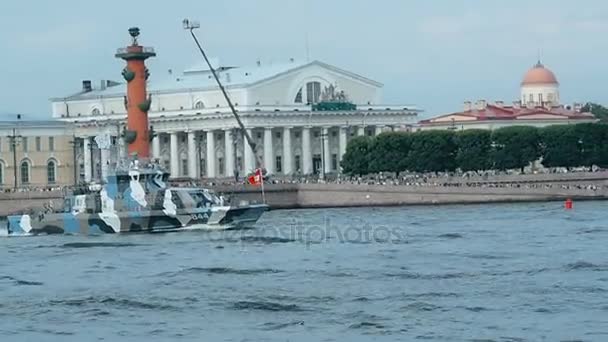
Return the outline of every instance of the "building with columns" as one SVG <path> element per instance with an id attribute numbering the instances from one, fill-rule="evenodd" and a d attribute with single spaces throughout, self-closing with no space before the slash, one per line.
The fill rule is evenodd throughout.
<path id="1" fill-rule="evenodd" d="M 164 76 L 152 73 L 148 82 L 148 91 L 151 97 L 149 116 L 155 135 L 152 142 L 152 155 L 166 166 L 173 177 L 208 178 L 232 177 L 235 166 L 241 175 L 255 170 L 256 160 L 272 175 L 283 176 L 339 173 L 341 160 L 349 140 L 356 135 L 373 135 L 390 130 L 401 130 L 415 122 L 419 110 L 411 105 L 386 106 L 382 104 L 382 83 L 319 61 L 301 63 L 291 59 L 286 63 L 265 65 L 259 62 L 250 67 L 230 67 L 214 62 L 220 78 L 227 91 L 249 134 L 258 145 L 255 152 L 245 143 L 236 121 L 207 67 L 197 66 L 184 71 L 180 76 L 170 72 Z M 119 158 L 108 145 L 116 145 L 124 129 L 126 84 L 102 80 L 98 87 L 84 80 L 81 91 L 73 95 L 52 99 L 53 117 L 71 125 L 82 146 L 77 152 L 80 177 L 85 180 L 102 179 L 106 171 Z M 315 110 L 315 104 L 336 98 L 356 104 L 356 109 L 330 110 Z"/>
<path id="2" fill-rule="evenodd" d="M 506 104 L 502 101 L 497 101 L 489 104 L 486 100 L 479 100 L 474 103 L 470 101 L 465 101 L 463 110 L 458 112 L 443 115 L 420 121 L 416 130 L 425 130 L 444 129 L 453 130 L 476 129 L 495 129 L 508 126 L 520 125 L 540 127 L 558 124 L 570 124 L 596 122 L 596 118 L 590 113 L 582 111 L 582 104 L 565 105 L 560 103 L 559 83 L 554 73 L 539 61 L 525 73 L 520 84 L 520 98 L 511 104 Z"/>

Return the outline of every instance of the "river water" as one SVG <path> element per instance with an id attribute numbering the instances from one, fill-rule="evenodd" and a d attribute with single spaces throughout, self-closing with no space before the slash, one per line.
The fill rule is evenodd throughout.
<path id="1" fill-rule="evenodd" d="M 564 211 L 562 203 L 415 207 L 268 211 L 255 229 L 226 232 L 192 232 L 167 234 L 88 237 L 50 236 L 0 239 L 0 341 L 404 341 L 608 341 L 608 202 L 575 203 L 575 210 Z"/>

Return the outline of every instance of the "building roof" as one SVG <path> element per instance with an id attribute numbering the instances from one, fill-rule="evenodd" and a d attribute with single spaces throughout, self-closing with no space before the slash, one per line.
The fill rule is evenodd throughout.
<path id="1" fill-rule="evenodd" d="M 555 75 L 552 71 L 547 68 L 539 61 L 535 66 L 527 71 L 522 81 L 521 85 L 550 84 L 559 84 Z"/>
<path id="2" fill-rule="evenodd" d="M 289 63 L 250 66 L 244 67 L 219 67 L 217 70 L 221 82 L 227 88 L 240 88 L 249 86 L 275 78 L 283 75 L 309 66 L 316 65 L 329 69 L 335 72 L 346 74 L 352 77 L 381 88 L 382 84 L 364 77 L 318 61 L 308 62 L 301 62 L 293 61 Z M 178 92 L 190 89 L 195 90 L 204 90 L 217 88 L 217 84 L 211 73 L 205 65 L 198 65 L 188 69 L 181 75 L 177 77 L 173 76 L 163 79 L 154 79 L 154 74 L 148 84 L 148 91 L 151 93 L 165 93 Z M 111 97 L 124 96 L 126 93 L 126 84 L 122 83 L 121 84 L 103 89 L 95 89 L 91 91 L 78 93 L 64 98 L 58 98 L 52 100 L 75 100 L 102 97 Z"/>
<path id="3" fill-rule="evenodd" d="M 429 125 L 459 123 L 469 122 L 490 121 L 517 120 L 527 120 L 532 121 L 537 120 L 587 120 L 596 118 L 592 113 L 569 109 L 563 106 L 543 107 L 531 107 L 505 106 L 494 104 L 490 104 L 477 108 L 473 108 L 461 112 L 457 112 L 419 121 L 419 125 Z"/>

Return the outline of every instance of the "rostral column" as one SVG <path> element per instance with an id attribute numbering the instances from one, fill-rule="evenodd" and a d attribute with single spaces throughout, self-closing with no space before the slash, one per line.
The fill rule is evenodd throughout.
<path id="1" fill-rule="evenodd" d="M 140 31 L 137 27 L 129 28 L 129 33 L 132 38 L 132 45 L 119 49 L 115 56 L 126 61 L 128 65 L 122 70 L 122 75 L 127 82 L 127 94 L 125 100 L 125 105 L 127 112 L 127 129 L 124 135 L 125 140 L 128 145 L 128 150 L 129 156 L 137 156 L 138 159 L 149 159 L 150 155 L 150 144 L 151 138 L 148 117 L 151 101 L 147 94 L 146 83 L 149 76 L 149 72 L 145 65 L 145 60 L 156 55 L 153 48 L 140 46 L 137 41 Z"/>

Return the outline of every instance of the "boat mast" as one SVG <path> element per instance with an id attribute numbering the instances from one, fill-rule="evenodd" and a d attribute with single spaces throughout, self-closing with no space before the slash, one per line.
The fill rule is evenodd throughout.
<path id="1" fill-rule="evenodd" d="M 254 155 L 256 169 L 261 168 L 263 164 L 261 159 L 256 152 L 257 148 L 257 144 L 253 140 L 247 131 L 242 121 L 230 99 L 215 70 L 209 60 L 206 54 L 194 32 L 194 29 L 200 28 L 200 24 L 198 22 L 194 22 L 187 19 L 184 19 L 182 23 L 185 30 L 189 30 L 192 37 L 215 79 L 223 95 L 226 100 L 233 115 L 237 121 L 238 125 L 244 136 Z M 237 174 L 236 159 L 238 158 L 234 157 L 235 166 L 234 170 L 235 172 L 235 179 Z M 236 136 L 232 138 L 236 143 Z M 233 149 L 236 156 L 236 148 Z"/>

